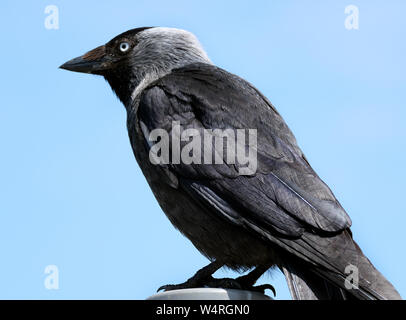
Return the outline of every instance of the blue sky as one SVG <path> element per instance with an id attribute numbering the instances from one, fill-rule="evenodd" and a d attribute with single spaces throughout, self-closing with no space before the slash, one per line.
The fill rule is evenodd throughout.
<path id="1" fill-rule="evenodd" d="M 95 76 L 67 72 L 56 68 L 63 62 L 99 45 L 128 29 L 141 26 L 166 26 L 187 29 L 197 35 L 213 61 L 218 65 L 249 80 L 273 102 L 295 134 L 302 149 L 317 172 L 329 185 L 353 220 L 354 237 L 378 269 L 406 296 L 404 232 L 406 206 L 404 201 L 406 121 L 406 82 L 405 1 L 314 1 L 160 1 L 5 1 L 0 2 L 2 38 L 1 45 L 0 170 L 0 298 L 49 299 L 143 299 L 151 295 L 162 284 L 182 282 L 207 262 L 190 243 L 171 226 L 155 201 L 133 157 L 125 127 L 125 110 L 104 80 Z M 359 30 L 346 30 L 344 8 L 351 3 L 359 7 Z M 271 282 L 277 289 L 279 299 L 290 299 L 283 277 L 277 272 L 262 278 L 260 282 Z M 59 30 L 47 30 L 44 25 L 46 5 L 56 5 L 59 10 Z M 59 270 L 59 290 L 47 290 L 44 285 L 46 265 L 56 265 Z M 220 271 L 217 276 L 235 276 L 232 272 Z"/>

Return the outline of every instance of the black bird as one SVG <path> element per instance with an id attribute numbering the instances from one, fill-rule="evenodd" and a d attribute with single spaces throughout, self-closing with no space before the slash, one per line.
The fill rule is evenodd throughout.
<path id="1" fill-rule="evenodd" d="M 106 79 L 127 110 L 127 127 L 134 154 L 159 204 L 173 225 L 188 238 L 201 253 L 212 262 L 183 284 L 162 286 L 163 290 L 206 286 L 263 290 L 272 286 L 253 287 L 256 281 L 269 268 L 277 267 L 284 273 L 293 299 L 402 299 L 397 291 L 372 264 L 354 241 L 350 230 L 351 220 L 329 188 L 314 171 L 298 146 L 294 136 L 272 104 L 250 83 L 216 66 L 211 62 L 195 36 L 186 31 L 169 28 L 154 27 L 133 29 L 121 34 L 105 44 L 62 65 L 62 69 L 100 75 Z M 214 129 L 228 130 L 255 129 L 257 139 L 255 171 L 247 175 L 241 175 L 242 165 L 225 160 L 221 163 L 200 164 L 196 161 L 189 164 L 173 160 L 156 164 L 151 159 L 152 146 L 150 135 L 156 129 L 162 129 L 172 134 L 174 121 L 184 130 L 192 128 L 197 130 Z M 215 279 L 211 275 L 222 266 L 239 271 L 254 270 L 236 279 Z M 168 150 L 174 151 L 173 137 L 170 143 L 166 142 Z M 180 148 L 187 144 L 182 139 Z"/>

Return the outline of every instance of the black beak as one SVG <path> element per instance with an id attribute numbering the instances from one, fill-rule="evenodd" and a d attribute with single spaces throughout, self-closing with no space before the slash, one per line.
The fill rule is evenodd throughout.
<path id="1" fill-rule="evenodd" d="M 101 74 L 112 66 L 112 61 L 106 53 L 105 46 L 100 46 L 79 57 L 73 59 L 68 61 L 60 66 L 59 68 L 71 71 L 84 73 L 97 74 Z"/>

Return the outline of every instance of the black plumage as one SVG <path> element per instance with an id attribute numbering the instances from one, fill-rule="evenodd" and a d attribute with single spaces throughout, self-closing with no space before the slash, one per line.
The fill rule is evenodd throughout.
<path id="1" fill-rule="evenodd" d="M 262 273 L 275 265 L 284 272 L 294 299 L 396 299 L 401 298 L 394 288 L 373 266 L 354 241 L 350 230 L 351 220 L 328 187 L 313 170 L 298 146 L 294 136 L 272 104 L 254 87 L 246 81 L 215 66 L 204 59 L 180 59 L 169 47 L 161 50 L 166 38 L 156 46 L 162 51 L 152 51 L 151 56 L 166 63 L 156 64 L 165 71 L 151 77 L 145 64 L 136 64 L 134 56 L 143 50 L 134 45 L 133 56 L 114 64 L 107 70 L 92 72 L 103 75 L 126 106 L 128 131 L 134 154 L 157 200 L 172 224 L 191 240 L 195 247 L 213 262 L 204 276 L 198 275 L 182 285 L 163 287 L 169 289 L 208 284 L 220 285 L 225 283 L 214 281 L 210 274 L 223 265 L 236 270 L 256 269 L 249 278 L 240 278 L 251 286 Z M 149 158 L 150 148 L 149 133 L 156 129 L 164 129 L 171 134 L 173 121 L 177 121 L 184 129 L 242 129 L 253 128 L 257 130 L 257 169 L 254 175 L 239 175 L 239 164 L 197 164 L 171 163 L 158 165 L 152 164 Z M 348 275 L 346 268 L 351 265 L 356 267 L 359 273 L 359 289 L 346 289 L 345 282 Z M 126 33 L 106 45 L 114 49 L 115 43 L 132 36 L 136 43 L 148 40 L 136 38 L 141 31 Z M 170 35 L 168 42 L 175 42 L 174 46 L 181 46 L 175 35 Z M 169 54 L 177 62 L 168 65 Z M 238 286 L 238 282 L 229 281 L 230 286 Z M 75 71 L 68 63 L 64 68 Z M 157 45 L 151 41 L 145 47 Z"/>

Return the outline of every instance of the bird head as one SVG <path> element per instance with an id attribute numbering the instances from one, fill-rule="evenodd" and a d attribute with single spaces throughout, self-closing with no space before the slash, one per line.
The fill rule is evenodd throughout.
<path id="1" fill-rule="evenodd" d="M 117 36 L 108 42 L 86 53 L 63 64 L 60 68 L 71 71 L 100 75 L 105 78 L 122 102 L 127 106 L 140 83 L 146 84 L 153 81 L 177 68 L 196 62 L 211 63 L 208 57 L 196 37 L 192 33 L 182 30 L 173 28 L 153 27 L 132 29 Z"/>

